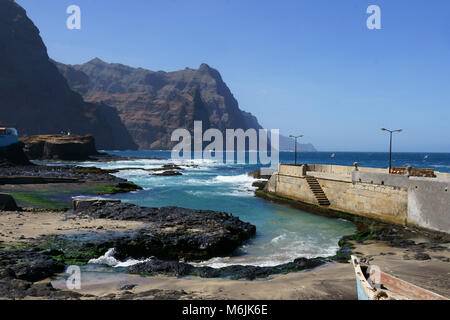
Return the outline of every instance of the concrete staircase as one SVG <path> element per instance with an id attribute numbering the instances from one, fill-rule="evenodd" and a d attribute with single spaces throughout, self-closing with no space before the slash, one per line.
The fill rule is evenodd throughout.
<path id="1" fill-rule="evenodd" d="M 307 181 L 311 190 L 315 196 L 320 206 L 328 206 L 331 204 L 330 203 L 322 188 L 316 178 L 312 176 L 307 175 L 306 178 Z"/>

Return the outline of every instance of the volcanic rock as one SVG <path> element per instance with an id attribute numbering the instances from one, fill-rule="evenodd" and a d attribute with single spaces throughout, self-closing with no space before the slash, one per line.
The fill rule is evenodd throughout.
<path id="1" fill-rule="evenodd" d="M 147 208 L 125 203 L 109 202 L 95 202 L 78 207 L 74 213 L 78 216 L 118 220 L 130 220 L 148 222 L 145 226 L 128 234 L 120 235 L 101 244 L 105 249 L 107 246 L 116 248 L 116 258 L 121 259 L 130 257 L 137 258 L 154 256 L 163 259 L 171 259 L 200 260 L 232 253 L 238 247 L 255 234 L 256 227 L 226 213 L 207 210 L 198 210 L 175 207 Z"/>
<path id="2" fill-rule="evenodd" d="M 169 171 L 165 171 L 157 173 L 152 174 L 154 175 L 161 176 L 177 176 L 182 175 L 182 173 L 178 171 L 170 170 Z"/>
<path id="3" fill-rule="evenodd" d="M 21 139 L 25 145 L 24 151 L 30 159 L 38 160 L 70 160 L 75 161 L 88 160 L 91 155 L 97 155 L 97 153 L 94 137 L 90 135 L 83 136 L 75 135 L 38 135 L 23 138 Z"/>
<path id="4" fill-rule="evenodd" d="M 227 277 L 233 279 L 245 279 L 252 280 L 256 278 L 266 277 L 270 275 L 299 271 L 316 267 L 325 263 L 325 259 L 321 258 L 315 258 L 311 259 L 303 258 L 299 258 L 291 262 L 271 267 L 265 267 L 242 265 L 234 265 L 220 268 L 204 267 L 196 267 L 187 263 L 175 261 L 165 261 L 153 258 L 144 262 L 133 265 L 127 268 L 127 272 L 131 273 L 152 275 L 163 274 L 173 276 L 186 276 L 191 275 L 209 278 Z"/>
<path id="5" fill-rule="evenodd" d="M 19 209 L 14 199 L 11 195 L 5 194 L 0 193 L 0 211 L 15 211 L 19 210 Z"/>

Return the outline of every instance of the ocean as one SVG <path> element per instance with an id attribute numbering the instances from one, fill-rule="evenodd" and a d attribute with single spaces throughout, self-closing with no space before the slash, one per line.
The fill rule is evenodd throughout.
<path id="1" fill-rule="evenodd" d="M 207 209 L 227 212 L 255 225 L 257 229 L 256 236 L 230 256 L 215 258 L 195 264 L 219 267 L 235 264 L 265 266 L 271 266 L 289 262 L 299 257 L 313 257 L 334 255 L 338 247 L 338 241 L 343 235 L 352 234 L 356 229 L 353 223 L 340 219 L 329 218 L 313 214 L 281 204 L 273 203 L 254 196 L 253 178 L 248 176 L 248 172 L 258 169 L 262 166 L 255 164 L 230 164 L 204 159 L 178 160 L 170 161 L 170 151 L 107 151 L 110 153 L 122 156 L 158 158 L 156 159 L 141 159 L 105 163 L 85 162 L 83 166 L 95 166 L 107 169 L 116 168 L 133 167 L 145 169 L 158 168 L 167 163 L 172 163 L 185 166 L 181 176 L 155 176 L 145 170 L 124 170 L 115 174 L 119 177 L 127 179 L 141 186 L 144 190 L 132 193 L 109 196 L 116 199 L 142 206 L 158 207 L 163 206 L 177 206 L 196 209 Z M 383 153 L 346 152 L 316 152 L 312 153 L 298 153 L 297 163 L 352 165 L 356 161 L 361 166 L 387 168 L 389 154 Z M 450 172 L 450 153 L 393 153 L 392 166 L 430 167 L 443 172 Z M 294 163 L 294 152 L 281 152 L 279 157 L 281 163 Z"/>

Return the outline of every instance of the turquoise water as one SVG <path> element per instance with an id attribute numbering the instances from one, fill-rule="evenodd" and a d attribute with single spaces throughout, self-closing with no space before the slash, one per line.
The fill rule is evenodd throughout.
<path id="1" fill-rule="evenodd" d="M 272 203 L 254 196 L 254 189 L 251 185 L 255 180 L 247 176 L 248 172 L 258 169 L 259 165 L 239 164 L 225 164 L 208 160 L 170 161 L 170 151 L 138 151 L 114 152 L 110 153 L 126 156 L 162 158 L 166 160 L 139 160 L 104 163 L 85 163 L 84 165 L 99 166 L 103 168 L 137 167 L 142 168 L 158 168 L 167 163 L 174 163 L 184 166 L 183 175 L 170 177 L 152 176 L 150 172 L 142 170 L 120 171 L 117 176 L 130 180 L 143 187 L 143 191 L 113 196 L 124 201 L 144 206 L 178 206 L 197 209 L 208 209 L 228 212 L 257 226 L 257 236 L 237 250 L 232 256 L 212 259 L 199 264 L 218 267 L 233 264 L 247 264 L 264 266 L 281 264 L 299 257 L 312 257 L 333 255 L 338 248 L 338 240 L 344 235 L 353 233 L 356 229 L 354 225 L 347 221 L 314 215 L 285 205 Z M 316 152 L 312 153 L 299 153 L 298 163 L 316 163 L 342 165 L 352 165 L 356 160 L 360 166 L 386 168 L 388 164 L 389 153 L 350 152 Z M 432 168 L 438 171 L 450 172 L 450 153 L 393 153 L 392 160 L 393 166 L 408 166 Z M 284 163 L 294 162 L 293 152 L 280 152 L 280 160 Z"/>
<path id="2" fill-rule="evenodd" d="M 241 264 L 265 266 L 275 265 L 288 262 L 299 257 L 312 257 L 333 255 L 338 248 L 338 241 L 343 235 L 352 234 L 356 229 L 352 223 L 344 220 L 324 217 L 312 214 L 284 205 L 273 203 L 254 196 L 254 189 L 251 185 L 256 180 L 246 175 L 250 171 L 254 170 L 259 166 L 251 165 L 227 165 L 209 160 L 174 161 L 166 160 L 135 160 L 104 163 L 84 163 L 85 166 L 95 166 L 103 168 L 137 167 L 147 169 L 160 167 L 164 164 L 173 163 L 183 166 L 182 176 L 155 176 L 150 172 L 142 170 L 125 170 L 115 174 L 119 177 L 128 179 L 143 187 L 144 190 L 132 193 L 110 196 L 137 205 L 154 207 L 165 206 L 177 206 L 196 209 L 208 209 L 227 212 L 239 217 L 241 220 L 250 222 L 258 227 L 256 237 L 251 240 L 236 251 L 232 256 L 216 258 L 198 264 L 219 267 L 232 264 Z M 154 152 L 137 153 L 133 155 L 160 157 L 169 157 L 170 153 Z"/>

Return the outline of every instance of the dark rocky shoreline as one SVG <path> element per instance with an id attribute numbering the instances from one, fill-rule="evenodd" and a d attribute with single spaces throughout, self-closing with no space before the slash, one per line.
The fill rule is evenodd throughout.
<path id="1" fill-rule="evenodd" d="M 142 258 L 153 256 L 164 259 L 183 259 L 187 261 L 202 260 L 231 253 L 256 233 L 256 227 L 226 213 L 207 210 L 196 210 L 177 207 L 164 207 L 158 208 L 140 207 L 135 205 L 118 202 L 98 201 L 80 201 L 73 215 L 98 219 L 110 219 L 115 220 L 138 221 L 148 223 L 142 228 L 109 241 L 106 246 L 116 248 L 116 258 L 120 259 L 129 258 Z"/>
<path id="2" fill-rule="evenodd" d="M 71 179 L 75 181 L 100 181 L 123 182 L 127 180 L 118 178 L 108 173 L 109 172 L 98 169 L 94 172 L 86 168 L 71 165 L 59 166 L 33 165 L 27 166 L 18 166 L 0 167 L 0 177 L 34 177 L 60 179 Z"/>
<path id="3" fill-rule="evenodd" d="M 78 201 L 76 210 L 66 213 L 66 219 L 88 218 L 146 222 L 144 226 L 130 232 L 119 232 L 106 230 L 75 235 L 51 235 L 21 244 L 20 248 L 13 245 L 0 245 L 0 265 L 2 270 L 0 284 L 0 296 L 14 299 L 28 296 L 50 298 L 81 298 L 79 294 L 54 289 L 49 282 L 37 283 L 63 271 L 66 265 L 87 263 L 89 259 L 97 258 L 111 248 L 116 248 L 116 259 L 154 257 L 160 262 L 172 264 L 157 258 L 166 259 L 201 260 L 230 253 L 256 233 L 256 227 L 226 213 L 212 211 L 187 209 L 174 207 L 152 208 L 140 207 L 115 201 Z"/>
<path id="4" fill-rule="evenodd" d="M 111 248 L 115 249 L 114 257 L 119 260 L 131 258 L 148 260 L 129 267 L 125 271 L 132 274 L 153 275 L 165 275 L 181 277 L 192 276 L 211 278 L 245 279 L 250 280 L 315 268 L 324 264 L 338 262 L 347 263 L 354 250 L 353 242 L 360 243 L 372 240 L 386 242 L 389 246 L 407 248 L 411 252 L 403 259 L 427 260 L 431 257 L 423 251 L 428 250 L 436 251 L 449 250 L 441 245 L 450 240 L 445 237 L 440 237 L 435 234 L 428 235 L 430 240 L 425 243 L 416 243 L 410 239 L 416 236 L 425 234 L 420 230 L 408 230 L 367 219 L 334 212 L 316 212 L 318 208 L 309 208 L 316 213 L 346 219 L 356 224 L 358 230 L 356 234 L 343 237 L 339 242 L 340 248 L 334 256 L 309 259 L 299 258 L 288 263 L 271 267 L 263 267 L 236 265 L 221 268 L 197 267 L 186 262 L 191 261 L 202 261 L 215 257 L 228 255 L 256 234 L 256 227 L 226 213 L 207 210 L 195 210 L 176 207 L 149 208 L 113 201 L 81 201 L 76 201 L 75 210 L 66 213 L 66 219 L 101 219 L 144 222 L 144 226 L 131 231 L 120 232 L 109 230 L 100 230 L 68 235 L 49 235 L 24 243 L 19 247 L 0 245 L 0 264 L 2 268 L 0 284 L 0 297 L 21 298 L 28 296 L 61 299 L 77 299 L 83 297 L 77 293 L 54 289 L 50 282 L 42 281 L 62 272 L 67 264 L 85 264 L 91 259 L 98 258 Z M 73 165 L 49 166 L 28 164 L 24 165 L 5 163 L 0 169 L 0 183 L 9 183 L 15 185 L 31 183 L 36 189 L 41 184 L 76 183 L 89 185 L 91 181 L 104 182 L 111 186 L 106 193 L 137 191 L 139 186 L 114 176 L 118 169 L 104 170 L 93 167 L 78 167 Z M 167 172 L 178 172 L 184 168 L 168 163 L 161 168 L 146 170 L 158 175 Z M 125 158 L 106 155 L 96 154 L 97 161 L 112 161 Z M 262 196 L 265 181 L 258 181 L 256 195 Z M 268 178 L 255 172 L 249 175 L 262 179 Z M 168 297 L 178 297 L 178 293 L 170 293 Z M 273 201 L 282 201 L 282 199 L 267 198 Z M 295 206 L 300 204 L 288 203 Z"/>
<path id="5" fill-rule="evenodd" d="M 146 275 L 157 275 L 161 274 L 165 275 L 181 277 L 186 276 L 196 276 L 206 278 L 226 278 L 234 280 L 254 280 L 257 278 L 264 278 L 271 275 L 284 274 L 292 272 L 296 272 L 317 267 L 331 261 L 325 258 L 298 258 L 291 262 L 271 267 L 265 267 L 241 265 L 233 265 L 221 268 L 205 267 L 196 267 L 187 263 L 176 261 L 166 261 L 155 258 L 154 259 L 131 266 L 126 269 L 127 273 Z"/>
<path id="6" fill-rule="evenodd" d="M 82 296 L 76 292 L 60 290 L 53 288 L 50 281 L 43 281 L 56 274 L 64 271 L 64 264 L 51 258 L 48 253 L 37 249 L 5 249 L 0 247 L 0 297 L 11 299 L 22 299 L 26 297 L 44 297 L 47 299 L 77 299 Z"/>

